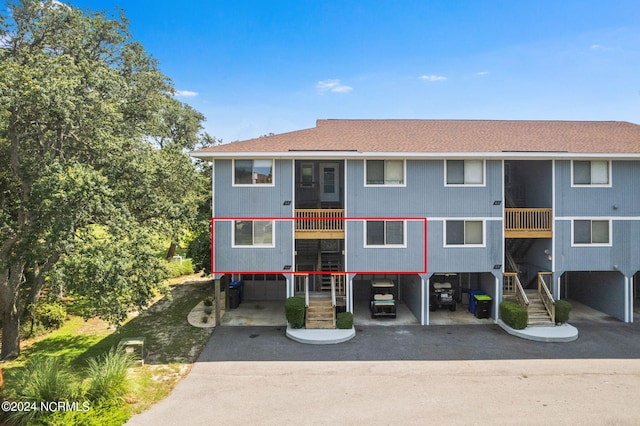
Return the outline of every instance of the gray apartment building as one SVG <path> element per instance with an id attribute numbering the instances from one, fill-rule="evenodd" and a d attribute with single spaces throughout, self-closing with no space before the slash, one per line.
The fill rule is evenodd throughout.
<path id="1" fill-rule="evenodd" d="M 292 295 L 326 295 L 336 310 L 370 309 L 374 283 L 390 283 L 393 299 L 406 305 L 421 325 L 429 325 L 435 283 L 450 283 L 457 292 L 458 301 L 468 291 L 480 291 L 497 301 L 509 298 L 525 305 L 532 299 L 540 299 L 553 323 L 553 303 L 559 299 L 573 299 L 625 322 L 633 322 L 633 305 L 640 302 L 640 125 L 624 122 L 441 120 L 318 120 L 314 128 L 230 143 L 196 151 L 192 155 L 212 162 L 213 271 L 217 278 L 225 274 L 245 282 L 245 298 L 283 301 Z M 490 316 L 497 320 L 500 311 L 494 302 Z"/>

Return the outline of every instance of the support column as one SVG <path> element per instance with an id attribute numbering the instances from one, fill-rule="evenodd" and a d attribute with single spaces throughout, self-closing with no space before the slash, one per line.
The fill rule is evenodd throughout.
<path id="1" fill-rule="evenodd" d="M 422 317 L 421 321 L 422 325 L 429 325 L 430 321 L 430 309 L 428 309 L 430 301 L 429 300 L 430 295 L 430 291 L 428 291 L 430 287 L 430 280 L 428 279 L 421 278 L 422 284 L 421 292 L 422 292 L 421 298 L 422 300 Z"/>

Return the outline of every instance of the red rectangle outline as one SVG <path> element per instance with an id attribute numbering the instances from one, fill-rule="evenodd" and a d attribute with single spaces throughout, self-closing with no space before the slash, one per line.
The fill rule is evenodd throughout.
<path id="1" fill-rule="evenodd" d="M 295 271 L 215 271 L 215 221 L 258 220 L 286 221 L 295 220 L 333 220 L 356 221 L 376 220 L 417 221 L 423 221 L 423 239 L 424 245 L 423 249 L 424 255 L 423 263 L 424 271 L 340 271 L 339 274 L 350 274 L 354 275 L 363 274 L 368 274 L 372 275 L 379 274 L 390 274 L 405 275 L 426 274 L 428 269 L 427 266 L 427 234 L 428 222 L 426 217 L 354 217 L 332 218 L 316 218 L 312 217 L 298 218 L 290 217 L 286 218 L 278 217 L 211 217 L 211 274 L 253 274 L 282 275 L 294 275 L 299 274 L 320 275 L 334 273 L 336 271 L 321 272 L 323 271 L 311 271 L 307 272 Z"/>

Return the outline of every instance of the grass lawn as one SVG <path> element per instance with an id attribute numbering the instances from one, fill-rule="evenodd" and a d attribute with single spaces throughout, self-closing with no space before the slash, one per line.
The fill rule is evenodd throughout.
<path id="1" fill-rule="evenodd" d="M 12 386 L 20 375 L 26 360 L 35 355 L 45 355 L 61 357 L 75 369 L 79 370 L 85 367 L 88 358 L 102 354 L 118 344 L 121 339 L 127 337 L 145 337 L 147 355 L 144 366 L 134 368 L 131 373 L 132 387 L 125 399 L 132 415 L 143 411 L 166 396 L 175 385 L 188 371 L 210 336 L 214 328 L 196 328 L 187 323 L 187 316 L 193 307 L 206 296 L 213 294 L 213 285 L 211 281 L 199 280 L 197 274 L 176 281 L 182 281 L 171 286 L 171 298 L 162 298 L 138 315 L 132 315 L 128 321 L 117 330 L 97 318 L 86 321 L 72 315 L 62 328 L 44 336 L 24 342 L 21 356 L 15 360 L 7 363 L 0 364 L 3 370 L 7 395 L 11 396 L 14 390 Z"/>

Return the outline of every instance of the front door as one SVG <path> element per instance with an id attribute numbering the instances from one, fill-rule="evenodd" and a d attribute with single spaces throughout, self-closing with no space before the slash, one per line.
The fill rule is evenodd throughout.
<path id="1" fill-rule="evenodd" d="M 339 167 L 337 163 L 321 163 L 320 168 L 320 198 L 321 202 L 338 202 L 340 198 L 339 189 Z"/>

